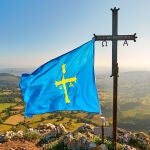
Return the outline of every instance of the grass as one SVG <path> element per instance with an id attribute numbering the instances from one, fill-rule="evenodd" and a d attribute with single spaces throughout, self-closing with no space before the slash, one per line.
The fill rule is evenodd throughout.
<path id="1" fill-rule="evenodd" d="M 33 128 L 37 127 L 38 124 L 42 123 L 44 124 L 51 123 L 55 125 L 59 125 L 61 123 L 64 125 L 67 130 L 72 131 L 76 130 L 76 129 L 82 125 L 83 125 L 83 122 L 78 122 L 79 119 L 84 119 L 92 121 L 93 123 L 100 124 L 100 122 L 99 115 L 92 115 L 92 117 L 90 118 L 88 118 L 89 114 L 88 113 L 76 112 L 72 114 L 71 112 L 60 112 L 56 113 L 52 113 L 40 115 L 36 115 L 31 118 L 26 118 L 25 121 L 29 126 Z"/>
<path id="2" fill-rule="evenodd" d="M 13 106 L 17 105 L 13 103 L 1 103 L 0 106 L 0 113 L 4 110 L 12 106 Z"/>
<path id="3" fill-rule="evenodd" d="M 24 118 L 23 114 L 20 113 L 24 110 L 24 106 L 23 106 L 19 104 L 16 107 L 16 104 L 4 103 L 6 104 L 0 104 L 1 111 L 10 107 L 11 106 L 15 106 L 10 110 L 11 114 L 13 111 L 17 112 L 17 114 L 14 114 L 12 115 L 3 122 L 5 123 L 1 125 L 3 131 L 8 130 L 12 127 L 15 126 L 19 128 L 23 128 L 21 126 L 19 127 L 18 124 L 19 123 L 24 121 L 30 126 L 28 127 L 36 128 L 38 124 L 42 123 L 44 124 L 51 123 L 55 125 L 60 125 L 58 124 L 62 123 L 68 131 L 74 131 L 79 127 L 85 122 L 89 120 L 90 122 L 88 123 L 93 123 L 99 125 L 100 125 L 100 116 L 83 112 L 73 111 L 75 112 L 66 111 L 54 113 L 48 113 L 39 115 L 35 115 L 31 118 Z M 4 117 L 5 115 L 6 114 L 2 113 L 0 115 Z M 18 113 L 19 112 L 19 115 Z"/>
<path id="4" fill-rule="evenodd" d="M 0 124 L 0 133 L 5 133 L 3 132 L 8 131 L 13 127 L 11 125 Z"/>
<path id="5" fill-rule="evenodd" d="M 12 91 L 2 91 L 4 92 L 0 92 L 0 95 L 11 95 L 12 93 Z"/>

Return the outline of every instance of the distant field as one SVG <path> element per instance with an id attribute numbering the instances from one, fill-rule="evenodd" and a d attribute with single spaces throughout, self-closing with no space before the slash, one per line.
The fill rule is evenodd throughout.
<path id="1" fill-rule="evenodd" d="M 2 91 L 4 92 L 0 92 L 0 95 L 8 95 L 12 94 L 12 91 Z"/>
<path id="2" fill-rule="evenodd" d="M 150 128 L 150 72 L 129 72 L 125 73 L 120 73 L 119 77 L 118 88 L 118 127 L 133 131 L 142 131 L 147 132 Z M 0 123 L 1 121 L 0 127 L 0 131 L 5 130 L 12 127 L 18 127 L 17 123 L 23 121 L 24 108 L 25 104 L 23 103 L 22 98 L 20 91 L 18 87 L 19 81 L 18 77 L 6 74 L 0 74 Z M 88 113 L 83 113 L 74 111 L 72 112 L 65 112 L 49 113 L 41 115 L 36 115 L 31 118 L 26 118 L 25 121 L 29 127 L 35 127 L 41 123 L 52 123 L 56 125 L 62 122 L 67 129 L 72 131 L 76 129 L 80 124 L 87 123 L 95 125 L 93 126 L 98 126 L 101 124 L 100 117 L 101 116 Z M 96 81 L 98 90 L 98 94 L 100 99 L 102 113 L 106 120 L 106 126 L 112 126 L 112 119 L 113 105 L 112 104 L 113 94 L 112 80 L 107 73 L 106 75 L 97 75 L 97 79 Z M 14 107 L 5 112 L 1 112 L 11 106 Z M 19 114 L 19 116 L 15 115 Z"/>
<path id="3" fill-rule="evenodd" d="M 4 133 L 4 132 L 9 130 L 13 127 L 11 125 L 0 124 L 0 133 Z"/>
<path id="4" fill-rule="evenodd" d="M 1 103 L 0 106 L 0 113 L 4 110 L 10 107 L 11 106 L 15 106 L 17 104 L 9 103 Z"/>
<path id="5" fill-rule="evenodd" d="M 24 116 L 23 116 L 19 114 L 15 115 L 14 115 L 8 118 L 4 123 L 7 124 L 17 125 L 18 123 L 24 121 Z"/>

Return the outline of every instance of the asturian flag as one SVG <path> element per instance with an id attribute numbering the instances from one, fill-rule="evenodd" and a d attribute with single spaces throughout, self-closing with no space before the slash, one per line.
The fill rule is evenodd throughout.
<path id="1" fill-rule="evenodd" d="M 25 117 L 31 117 L 36 114 L 43 114 L 43 113 L 67 110 L 74 111 L 72 110 L 83 111 L 93 113 L 101 113 L 100 105 L 99 101 L 95 82 L 94 67 L 94 40 L 92 40 L 79 47 L 63 55 L 51 60 L 40 67 L 31 74 L 23 74 L 20 81 L 20 86 L 22 93 L 25 104 L 26 102 L 25 111 Z"/>

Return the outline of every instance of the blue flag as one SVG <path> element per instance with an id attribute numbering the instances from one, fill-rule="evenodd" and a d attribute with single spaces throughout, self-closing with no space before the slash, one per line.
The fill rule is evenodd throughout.
<path id="1" fill-rule="evenodd" d="M 20 86 L 22 93 L 25 104 L 26 102 L 25 111 L 25 117 L 31 117 L 36 114 L 42 114 L 47 112 L 51 112 L 65 110 L 73 110 L 89 112 L 94 113 L 101 113 L 99 101 L 96 87 L 95 83 L 94 66 L 94 41 L 92 40 L 83 45 L 71 51 L 48 62 L 41 66 L 31 74 L 23 74 L 20 81 Z"/>

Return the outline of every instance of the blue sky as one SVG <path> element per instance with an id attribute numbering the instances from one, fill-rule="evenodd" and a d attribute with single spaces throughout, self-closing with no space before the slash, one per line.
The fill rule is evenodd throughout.
<path id="1" fill-rule="evenodd" d="M 112 14 L 110 9 L 115 7 L 120 8 L 118 15 L 118 34 L 130 34 L 137 33 L 138 38 L 136 42 L 130 41 L 128 42 L 129 46 L 123 47 L 123 41 L 118 43 L 118 62 L 121 70 L 150 70 L 150 12 L 149 8 L 150 4 L 150 0 L 104 0 L 106 1 L 98 0 L 41 0 L 1 0 L 0 3 L 0 68 L 22 68 L 31 67 L 35 68 L 50 60 L 79 46 L 92 39 L 94 33 L 98 35 L 111 34 L 112 32 Z M 95 66 L 101 68 L 111 68 L 111 42 L 108 42 L 109 47 L 102 47 L 100 42 L 95 42 Z"/>

